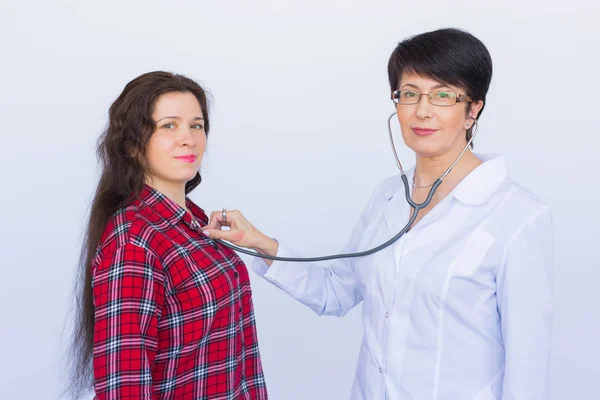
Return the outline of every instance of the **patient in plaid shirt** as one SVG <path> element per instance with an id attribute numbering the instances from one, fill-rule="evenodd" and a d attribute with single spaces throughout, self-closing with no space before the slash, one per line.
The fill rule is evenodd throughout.
<path id="1" fill-rule="evenodd" d="M 151 72 L 131 81 L 110 108 L 108 127 L 100 139 L 99 149 L 103 170 L 92 207 L 84 250 L 79 334 L 79 382 L 85 382 L 85 373 L 93 365 L 93 385 L 97 399 L 268 399 L 258 346 L 249 276 L 245 265 L 235 253 L 204 235 L 201 228 L 209 223 L 206 213 L 186 196 L 201 182 L 199 170 L 209 130 L 208 108 L 205 92 L 197 83 L 183 76 L 164 72 Z"/>

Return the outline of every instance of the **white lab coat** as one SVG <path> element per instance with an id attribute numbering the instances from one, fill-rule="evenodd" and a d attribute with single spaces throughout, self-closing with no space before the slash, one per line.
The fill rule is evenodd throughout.
<path id="1" fill-rule="evenodd" d="M 458 186 L 398 242 L 376 254 L 362 258 L 339 260 L 328 264 L 274 262 L 270 268 L 259 258 L 252 267 L 260 275 L 321 315 L 342 316 L 359 303 L 363 302 L 362 319 L 364 333 L 350 399 L 426 400 L 547 400 L 552 317 L 553 250 L 551 216 L 548 207 L 507 177 L 503 156 L 477 155 L 484 162 L 467 176 Z M 385 181 L 377 188 L 357 224 L 344 253 L 365 250 L 387 241 L 407 224 L 410 209 L 405 200 L 404 188 L 399 175 Z M 278 256 L 298 255 L 281 245 Z M 407 173 L 410 182 L 414 174 L 412 170 Z"/>

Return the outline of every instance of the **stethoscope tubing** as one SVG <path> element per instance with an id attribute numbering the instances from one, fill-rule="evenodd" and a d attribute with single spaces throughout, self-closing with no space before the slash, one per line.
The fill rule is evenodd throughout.
<path id="1" fill-rule="evenodd" d="M 391 119 L 398 113 L 394 112 L 387 118 L 388 132 L 392 149 L 396 162 L 401 174 L 401 178 L 404 186 L 406 201 L 413 210 L 408 222 L 396 235 L 384 243 L 368 250 L 358 252 L 312 257 L 288 257 L 272 256 L 236 246 L 223 240 L 217 239 L 213 240 L 224 246 L 237 252 L 255 257 L 265 259 L 276 261 L 291 262 L 316 262 L 350 258 L 364 257 L 380 251 L 388 247 L 397 241 L 408 232 L 418 216 L 419 212 L 430 204 L 438 188 L 466 151 L 477 133 L 476 129 L 471 138 L 463 150 L 448 169 L 432 184 L 427 197 L 422 203 L 415 203 L 412 199 L 408 179 L 397 154 L 391 127 Z"/>

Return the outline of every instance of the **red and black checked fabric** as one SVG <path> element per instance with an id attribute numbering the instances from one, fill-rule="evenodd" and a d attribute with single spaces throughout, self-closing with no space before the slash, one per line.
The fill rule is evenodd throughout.
<path id="1" fill-rule="evenodd" d="M 249 278 L 246 266 L 235 253 L 206 237 L 184 209 L 161 193 L 146 186 L 137 200 L 115 214 L 105 230 L 93 262 L 93 288 L 95 316 L 93 362 L 95 391 L 97 400 L 148 399 L 209 399 L 213 400 L 268 399 L 259 353 Z M 199 223 L 206 224 L 209 220 L 200 208 L 187 198 L 187 206 Z"/>

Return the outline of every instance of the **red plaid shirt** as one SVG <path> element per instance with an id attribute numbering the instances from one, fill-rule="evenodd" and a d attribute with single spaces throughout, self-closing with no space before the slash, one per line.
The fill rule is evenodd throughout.
<path id="1" fill-rule="evenodd" d="M 235 253 L 206 237 L 184 209 L 153 188 L 145 187 L 138 200 L 116 213 L 108 225 L 100 242 L 93 264 L 93 291 L 95 310 L 93 365 L 96 396 L 97 400 L 112 399 L 228 399 L 268 399 L 258 347 L 249 276 L 245 265 Z M 208 219 L 203 211 L 187 198 L 187 206 L 199 223 L 207 224 Z"/>

